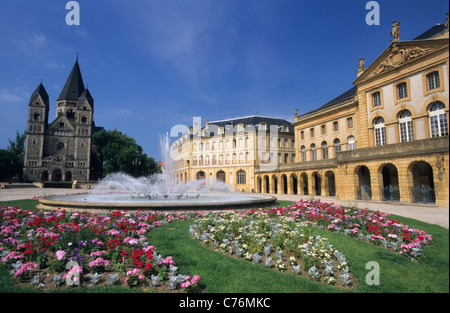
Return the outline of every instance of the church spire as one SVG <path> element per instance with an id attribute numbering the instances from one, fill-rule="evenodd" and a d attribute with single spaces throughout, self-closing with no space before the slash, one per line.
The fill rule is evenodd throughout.
<path id="1" fill-rule="evenodd" d="M 58 101 L 68 100 L 75 101 L 82 95 L 85 89 L 81 73 L 78 62 L 78 54 L 76 61 L 62 90 L 60 95 L 57 100 Z"/>

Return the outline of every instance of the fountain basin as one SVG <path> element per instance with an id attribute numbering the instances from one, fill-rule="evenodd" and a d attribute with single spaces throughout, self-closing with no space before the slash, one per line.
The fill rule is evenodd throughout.
<path id="1" fill-rule="evenodd" d="M 40 198 L 38 208 L 48 209 L 87 210 L 135 210 L 139 209 L 144 210 L 204 210 L 227 209 L 258 207 L 269 205 L 275 202 L 277 198 L 273 196 L 265 195 L 258 195 L 239 193 L 210 193 L 198 195 L 194 194 L 189 194 L 182 197 L 174 195 L 154 197 L 149 197 L 132 193 L 103 193 L 97 194 L 94 193 L 90 194 L 68 195 L 51 196 Z"/>

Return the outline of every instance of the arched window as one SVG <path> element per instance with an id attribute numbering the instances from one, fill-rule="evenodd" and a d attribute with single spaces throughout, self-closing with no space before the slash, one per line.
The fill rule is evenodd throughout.
<path id="1" fill-rule="evenodd" d="M 386 132 L 384 123 L 384 119 L 382 117 L 378 117 L 375 121 L 374 123 L 375 129 L 375 145 L 378 146 L 385 145 L 386 143 Z"/>
<path id="2" fill-rule="evenodd" d="M 236 175 L 237 177 L 237 184 L 246 184 L 246 172 L 243 170 L 239 170 Z"/>
<path id="3" fill-rule="evenodd" d="M 316 147 L 316 146 L 317 145 L 313 144 L 310 146 L 311 150 L 311 160 L 317 160 Z"/>
<path id="4" fill-rule="evenodd" d="M 437 137 L 444 136 L 448 136 L 448 126 L 444 103 L 440 102 L 436 102 L 430 107 L 429 112 L 430 125 L 431 135 L 432 138 Z"/>
<path id="5" fill-rule="evenodd" d="M 301 160 L 302 162 L 306 162 L 306 148 L 307 147 L 303 146 L 301 148 Z"/>
<path id="6" fill-rule="evenodd" d="M 340 139 L 335 139 L 333 143 L 334 145 L 335 155 L 335 157 L 336 159 L 338 154 L 341 150 L 341 146 Z"/>
<path id="7" fill-rule="evenodd" d="M 327 142 L 325 141 L 323 141 L 321 145 L 322 151 L 322 159 L 328 159 L 328 149 Z"/>
<path id="8" fill-rule="evenodd" d="M 356 145 L 355 138 L 354 136 L 349 136 L 347 140 L 348 144 L 348 149 L 349 151 L 354 150 L 356 149 Z"/>
<path id="9" fill-rule="evenodd" d="M 34 120 L 40 121 L 38 120 L 40 120 L 40 116 L 39 112 L 35 112 L 34 115 Z"/>
<path id="10" fill-rule="evenodd" d="M 398 116 L 399 118 L 400 138 L 401 142 L 405 142 L 414 140 L 414 136 L 413 123 L 411 116 L 412 116 L 411 112 L 408 110 L 402 110 Z"/>

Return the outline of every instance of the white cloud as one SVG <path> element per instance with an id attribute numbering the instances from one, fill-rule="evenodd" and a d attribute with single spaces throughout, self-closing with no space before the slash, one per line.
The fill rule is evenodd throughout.
<path id="1" fill-rule="evenodd" d="M 28 88 L 24 87 L 14 87 L 10 89 L 0 89 L 0 102 L 4 104 L 16 103 L 25 101 L 29 96 L 29 92 Z"/>
<path id="2" fill-rule="evenodd" d="M 44 34 L 40 33 L 36 34 L 33 34 L 31 39 L 30 42 L 32 46 L 33 47 L 39 49 L 43 48 L 46 44 L 47 42 L 47 38 Z"/>

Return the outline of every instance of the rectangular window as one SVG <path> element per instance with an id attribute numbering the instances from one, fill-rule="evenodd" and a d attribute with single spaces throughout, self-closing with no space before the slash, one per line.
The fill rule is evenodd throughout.
<path id="1" fill-rule="evenodd" d="M 327 126 L 323 125 L 321 127 L 321 134 L 326 134 L 326 127 Z"/>
<path id="2" fill-rule="evenodd" d="M 339 125 L 337 121 L 336 121 L 334 122 L 333 123 L 333 131 L 336 132 L 339 130 Z"/>
<path id="3" fill-rule="evenodd" d="M 432 90 L 435 89 L 440 88 L 440 86 L 439 73 L 436 71 L 427 75 L 428 90 Z"/>
<path id="4" fill-rule="evenodd" d="M 302 149 L 301 154 L 302 162 L 306 162 L 306 150 Z"/>
<path id="5" fill-rule="evenodd" d="M 414 137 L 412 120 L 408 120 L 408 121 L 400 123 L 400 128 L 401 142 L 405 142 L 414 140 Z"/>
<path id="6" fill-rule="evenodd" d="M 398 99 L 403 99 L 408 97 L 407 85 L 406 83 L 402 83 L 398 85 L 397 86 L 397 95 Z"/>
<path id="7" fill-rule="evenodd" d="M 385 127 L 378 127 L 380 128 L 375 128 L 375 142 L 376 146 L 386 145 L 386 136 Z"/>
<path id="8" fill-rule="evenodd" d="M 310 137 L 313 138 L 314 136 L 314 128 L 311 128 L 310 131 Z"/>
<path id="9" fill-rule="evenodd" d="M 447 136 L 448 134 L 448 127 L 446 114 L 438 114 L 440 115 L 436 115 L 430 116 L 431 137 L 433 138 L 443 136 Z"/>
<path id="10" fill-rule="evenodd" d="M 300 134 L 300 138 L 303 139 L 304 139 L 304 131 L 301 131 Z"/>
<path id="11" fill-rule="evenodd" d="M 354 118 L 351 117 L 347 118 L 347 128 L 353 128 L 353 119 Z"/>
<path id="12" fill-rule="evenodd" d="M 325 144 L 325 146 L 322 146 L 322 158 L 324 159 L 328 159 L 328 148 Z"/>
<path id="13" fill-rule="evenodd" d="M 376 92 L 372 94 L 372 103 L 373 107 L 376 107 L 381 106 L 381 96 L 380 92 Z"/>
<path id="14" fill-rule="evenodd" d="M 311 151 L 311 158 L 313 161 L 317 159 L 316 149 L 314 148 L 312 148 Z"/>

